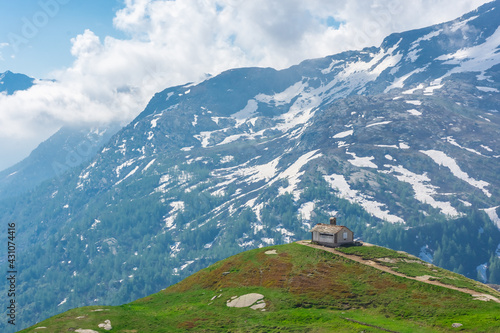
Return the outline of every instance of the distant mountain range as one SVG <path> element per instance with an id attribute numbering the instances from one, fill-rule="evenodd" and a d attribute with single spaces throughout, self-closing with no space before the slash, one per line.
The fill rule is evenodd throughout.
<path id="1" fill-rule="evenodd" d="M 456 20 L 431 27 L 387 36 L 381 46 L 310 60 L 280 71 L 269 68 L 243 68 L 230 70 L 200 83 L 167 88 L 153 97 L 144 111 L 133 121 L 114 135 L 92 158 L 20 196 L 4 198 L 0 203 L 1 222 L 17 221 L 18 229 L 20 287 L 20 314 L 23 326 L 76 306 L 96 304 L 120 304 L 148 295 L 176 282 L 218 260 L 247 249 L 285 243 L 309 237 L 309 227 L 334 215 L 365 241 L 409 252 L 437 265 L 485 282 L 500 283 L 500 172 L 499 168 L 500 148 L 500 53 L 500 1 L 493 1 Z"/>

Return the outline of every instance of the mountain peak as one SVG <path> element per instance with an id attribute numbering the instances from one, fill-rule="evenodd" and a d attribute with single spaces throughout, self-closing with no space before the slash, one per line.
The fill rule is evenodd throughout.
<path id="1" fill-rule="evenodd" d="M 18 91 L 26 90 L 33 86 L 35 80 L 23 74 L 14 73 L 8 70 L 0 75 L 0 93 L 5 92 L 9 95 L 11 95 Z"/>

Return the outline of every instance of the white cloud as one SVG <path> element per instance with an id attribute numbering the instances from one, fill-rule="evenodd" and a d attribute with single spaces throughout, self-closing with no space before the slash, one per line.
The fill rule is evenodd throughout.
<path id="1" fill-rule="evenodd" d="M 71 50 L 71 54 L 78 59 L 93 56 L 99 56 L 102 50 L 102 46 L 99 37 L 97 36 L 91 31 L 87 29 L 83 34 L 71 39 L 73 45 Z"/>
<path id="2" fill-rule="evenodd" d="M 28 91 L 9 96 L 0 96 L 0 140 L 23 140 L 56 129 L 63 124 L 114 120 L 129 121 L 141 111 L 154 93 L 172 85 L 201 80 L 206 73 L 216 74 L 226 69 L 245 66 L 268 66 L 282 69 L 308 58 L 320 57 L 348 50 L 377 45 L 390 33 L 422 27 L 452 19 L 482 4 L 486 0 L 420 0 L 416 1 L 386 0 L 207 0 L 125 0 L 125 7 L 117 12 L 113 23 L 115 27 L 129 35 L 128 39 L 121 40 L 104 36 L 99 37 L 89 30 L 73 38 L 71 52 L 75 59 L 74 64 L 53 74 L 57 82 L 42 82 Z M 337 28 L 326 25 L 333 20 L 338 21 Z"/>

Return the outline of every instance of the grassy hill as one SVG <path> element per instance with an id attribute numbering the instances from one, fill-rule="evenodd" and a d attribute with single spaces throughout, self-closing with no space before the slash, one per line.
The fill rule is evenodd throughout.
<path id="1" fill-rule="evenodd" d="M 487 294 L 494 298 L 500 298 L 500 294 L 484 285 L 461 276 L 435 267 L 406 254 L 378 247 L 352 247 L 330 252 L 296 243 L 248 251 L 231 257 L 202 270 L 179 283 L 150 296 L 121 306 L 96 306 L 74 309 L 48 319 L 20 332 L 79 332 L 83 333 L 110 332 L 241 332 L 430 332 L 466 331 L 471 332 L 500 332 L 500 304 L 494 301 L 480 301 L 470 293 Z M 410 277 L 426 276 L 427 282 L 434 281 L 442 285 L 434 285 L 402 276 L 393 275 L 391 271 Z M 468 288 L 463 291 L 446 288 L 447 283 L 457 289 Z M 113 327 L 109 331 L 104 328 L 106 321 Z M 378 264 L 383 265 L 388 271 L 381 271 Z M 238 303 L 246 307 L 228 307 Z M 453 329 L 453 323 L 464 325 Z"/>

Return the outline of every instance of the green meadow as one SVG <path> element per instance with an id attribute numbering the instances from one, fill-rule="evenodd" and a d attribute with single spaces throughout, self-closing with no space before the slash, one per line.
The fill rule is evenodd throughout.
<path id="1" fill-rule="evenodd" d="M 162 332 L 364 332 L 500 332 L 500 303 L 474 300 L 472 296 L 462 292 L 393 275 L 328 252 L 294 243 L 248 251 L 228 258 L 206 268 L 178 283 L 150 296 L 119 306 L 97 306 L 77 308 L 48 319 L 20 332 L 125 332 L 129 333 Z M 410 275 L 432 275 L 441 280 L 452 281 L 457 285 L 465 285 L 469 288 L 476 287 L 479 293 L 487 292 L 498 298 L 500 294 L 477 282 L 475 286 L 465 277 L 430 266 L 422 262 L 419 269 L 407 265 L 417 265 L 416 258 L 399 252 L 377 247 L 351 247 L 340 250 L 370 260 L 381 258 L 393 258 L 399 260 L 392 267 L 401 272 L 406 272 Z M 265 307 L 261 309 L 227 307 L 227 303 L 230 299 L 252 293 L 262 294 Z M 98 325 L 110 320 L 112 329 L 108 331 Z M 453 328 L 452 323 L 461 323 L 461 327 Z"/>

